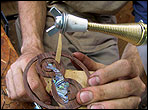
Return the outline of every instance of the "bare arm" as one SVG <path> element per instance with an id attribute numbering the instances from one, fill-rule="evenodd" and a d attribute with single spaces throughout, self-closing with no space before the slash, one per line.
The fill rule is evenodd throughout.
<path id="1" fill-rule="evenodd" d="M 46 2 L 44 1 L 40 2 L 42 1 L 19 1 L 18 4 L 19 14 L 21 27 L 22 35 L 22 39 L 23 41 L 21 51 L 23 54 L 26 51 L 28 51 L 28 48 L 35 49 L 39 49 L 43 50 L 43 46 L 42 41 L 43 33 L 45 25 L 46 17 Z"/>
<path id="2" fill-rule="evenodd" d="M 31 100 L 28 96 L 24 87 L 23 78 L 23 73 L 25 69 L 26 66 L 31 59 L 37 55 L 44 52 L 42 41 L 44 28 L 46 19 L 46 4 L 43 0 L 43 2 L 37 1 L 19 1 L 18 4 L 19 9 L 20 25 L 21 23 L 22 39 L 23 41 L 21 51 L 22 54 L 21 55 L 11 66 L 7 73 L 6 77 L 6 81 L 8 92 L 8 97 L 10 97 L 12 99 L 16 99 L 22 101 L 31 101 Z M 45 90 L 44 84 L 36 72 L 34 65 L 29 69 L 27 77 L 29 84 L 31 88 L 34 92 L 39 98 L 39 99 L 43 101 L 50 102 L 50 98 L 46 91 Z"/>

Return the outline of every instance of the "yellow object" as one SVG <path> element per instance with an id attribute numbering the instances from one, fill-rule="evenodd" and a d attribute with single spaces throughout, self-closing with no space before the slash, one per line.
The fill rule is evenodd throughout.
<path id="1" fill-rule="evenodd" d="M 59 34 L 58 43 L 56 53 L 55 59 L 59 64 L 60 62 L 62 49 L 62 36 L 60 32 Z M 47 84 L 46 89 L 48 93 L 49 93 L 51 89 L 50 85 L 51 87 L 51 79 L 47 78 L 44 78 L 46 83 Z M 54 66 L 55 66 L 55 65 L 54 64 Z"/>
<path id="2" fill-rule="evenodd" d="M 58 43 L 57 48 L 55 60 L 59 63 L 60 63 L 61 56 L 62 48 L 62 36 L 60 32 L 59 34 Z"/>
<path id="3" fill-rule="evenodd" d="M 107 34 L 112 35 L 123 40 L 128 42 L 132 44 L 137 46 L 142 45 L 146 43 L 147 43 L 147 24 L 145 24 L 142 22 L 137 23 L 133 23 L 117 24 L 106 24 L 92 23 L 88 22 L 88 31 L 92 31 L 101 32 Z"/>

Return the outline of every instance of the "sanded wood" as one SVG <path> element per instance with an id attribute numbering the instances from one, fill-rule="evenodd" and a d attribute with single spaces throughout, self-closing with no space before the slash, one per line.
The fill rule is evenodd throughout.
<path id="1" fill-rule="evenodd" d="M 62 48 L 62 35 L 63 34 L 59 33 L 58 43 L 57 48 L 55 60 L 59 63 L 60 63 L 61 56 Z"/>

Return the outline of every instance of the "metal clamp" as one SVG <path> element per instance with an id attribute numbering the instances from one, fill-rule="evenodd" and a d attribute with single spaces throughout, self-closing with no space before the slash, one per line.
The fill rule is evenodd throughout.
<path id="1" fill-rule="evenodd" d="M 63 34 L 66 32 L 83 32 L 87 31 L 88 20 L 86 19 L 82 19 L 84 18 L 77 17 L 73 15 L 65 13 L 61 13 L 56 7 L 52 7 L 50 10 L 51 14 L 54 16 L 55 20 L 55 24 L 46 30 L 47 33 L 48 31 L 48 35 L 51 36 L 58 32 L 59 31 Z"/>

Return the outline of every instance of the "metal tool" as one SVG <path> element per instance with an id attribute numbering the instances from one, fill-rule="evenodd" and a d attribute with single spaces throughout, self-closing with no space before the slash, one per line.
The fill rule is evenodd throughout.
<path id="1" fill-rule="evenodd" d="M 138 23 L 134 23 L 116 24 L 104 24 L 94 23 L 88 22 L 88 20 L 83 18 L 77 17 L 73 15 L 65 13 L 61 13 L 57 8 L 53 7 L 50 10 L 51 14 L 54 16 L 55 20 L 55 24 L 45 31 L 48 32 L 49 36 L 51 36 L 59 31 L 64 34 L 66 32 L 78 32 L 95 31 L 100 32 L 115 36 L 116 37 L 126 41 L 133 44 L 137 46 L 140 45 L 147 43 L 147 24 L 145 24 L 141 21 Z"/>
<path id="2" fill-rule="evenodd" d="M 49 36 L 51 36 L 59 31 L 63 34 L 66 32 L 79 32 L 94 31 L 103 33 L 107 34 L 112 35 L 134 45 L 136 45 L 139 52 L 139 54 L 143 63 L 144 67 L 144 68 L 147 74 L 147 24 L 144 24 L 141 19 L 141 21 L 137 23 L 133 23 L 115 24 L 106 24 L 92 23 L 87 21 L 89 20 L 82 18 L 69 14 L 65 13 L 61 13 L 57 8 L 53 7 L 50 10 L 51 14 L 54 16 L 55 20 L 55 24 L 51 27 L 46 30 L 47 33 L 48 31 Z"/>

